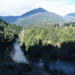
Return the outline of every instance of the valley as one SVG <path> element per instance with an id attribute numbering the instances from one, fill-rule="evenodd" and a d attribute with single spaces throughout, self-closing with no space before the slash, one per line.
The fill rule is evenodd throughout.
<path id="1" fill-rule="evenodd" d="M 75 13 L 71 13 L 63 17 L 55 13 L 51 12 L 48 11 L 42 8 L 39 8 L 31 10 L 30 11 L 23 14 L 19 16 L 0 16 L 1 20 L 0 18 L 0 75 L 70 75 L 68 74 L 74 75 L 75 73 L 75 19 L 74 21 L 75 16 L 74 15 Z"/>

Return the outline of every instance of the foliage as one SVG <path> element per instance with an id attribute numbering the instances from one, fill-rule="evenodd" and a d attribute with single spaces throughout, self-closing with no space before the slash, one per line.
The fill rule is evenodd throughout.
<path id="1" fill-rule="evenodd" d="M 40 43 L 38 42 L 41 40 L 43 45 L 50 44 L 56 45 L 60 44 L 64 42 L 75 41 L 75 27 L 70 27 L 72 26 L 64 27 L 66 26 L 58 28 L 54 27 L 40 27 L 25 29 L 24 28 L 22 32 L 21 30 L 21 33 L 19 35 L 21 45 L 24 44 L 25 44 L 26 48 L 27 50 L 29 46 L 33 46 Z"/>
<path id="2" fill-rule="evenodd" d="M 14 38 L 15 40 L 15 35 L 18 35 L 22 27 L 14 25 L 11 25 L 7 23 L 1 19 L 0 20 L 0 56 L 4 54 L 3 53 L 7 52 L 6 51 L 6 49 L 8 46 L 12 47 L 10 46 L 11 44 L 9 43 L 13 42 Z M 10 48 L 10 50 L 11 50 L 11 49 Z"/>
<path id="3" fill-rule="evenodd" d="M 51 61 L 51 59 L 56 59 L 58 57 L 62 56 L 66 57 L 64 56 L 69 56 L 70 54 L 70 56 L 75 54 L 75 49 L 74 51 L 75 47 L 75 27 L 71 25 L 75 24 L 74 23 L 75 22 L 71 23 L 68 24 L 72 24 L 67 26 L 66 24 L 68 23 L 63 23 L 62 22 L 61 27 L 59 23 L 57 28 L 57 26 L 49 27 L 50 26 L 43 27 L 45 26 L 41 27 L 33 27 L 25 29 L 23 28 L 24 29 L 20 32 L 19 37 L 21 46 L 25 46 L 26 53 L 27 52 L 30 56 L 31 57 L 35 57 L 33 58 L 38 57 L 39 57 L 43 59 L 43 62 L 44 60 L 47 64 L 48 61 Z"/>

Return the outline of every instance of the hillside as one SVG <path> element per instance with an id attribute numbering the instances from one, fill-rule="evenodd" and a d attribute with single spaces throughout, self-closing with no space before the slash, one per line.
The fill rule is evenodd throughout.
<path id="1" fill-rule="evenodd" d="M 66 18 L 71 21 L 75 22 L 75 13 L 70 13 L 66 15 L 65 18 Z"/>
<path id="2" fill-rule="evenodd" d="M 0 25 L 8 25 L 8 23 L 7 23 L 0 18 Z"/>

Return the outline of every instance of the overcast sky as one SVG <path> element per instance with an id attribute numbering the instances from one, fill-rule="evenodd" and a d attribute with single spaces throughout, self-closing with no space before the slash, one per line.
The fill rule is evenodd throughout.
<path id="1" fill-rule="evenodd" d="M 75 0 L 0 0 L 0 16 L 16 15 L 19 15 L 23 14 L 28 11 L 36 8 L 41 7 L 47 10 L 47 11 L 54 12 L 60 15 L 64 16 L 68 13 L 73 12 L 75 12 Z"/>

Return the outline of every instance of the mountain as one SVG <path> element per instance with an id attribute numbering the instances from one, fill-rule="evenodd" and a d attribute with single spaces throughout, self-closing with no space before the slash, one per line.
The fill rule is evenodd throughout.
<path id="1" fill-rule="evenodd" d="M 24 17 L 32 15 L 39 13 L 48 12 L 46 10 L 42 8 L 37 8 L 39 9 L 34 9 L 30 11 L 27 12 L 20 17 Z"/>
<path id="2" fill-rule="evenodd" d="M 67 20 L 63 17 L 52 12 L 49 12 L 42 8 L 37 8 L 39 9 L 35 9 L 28 12 L 22 15 L 23 17 L 18 18 L 16 22 L 15 23 L 15 24 L 20 25 L 30 24 L 34 24 L 43 23 L 49 21 L 53 21 L 58 23 L 59 22 L 66 22 Z"/>
<path id="3" fill-rule="evenodd" d="M 65 16 L 70 16 L 75 17 L 75 13 L 70 13 Z"/>
<path id="4" fill-rule="evenodd" d="M 32 15 L 31 15 L 27 17 L 19 18 L 15 23 L 15 24 L 20 25 L 30 24 L 34 24 L 43 23 L 48 21 L 61 22 L 65 22 L 67 20 L 61 16 L 58 15 L 50 12 L 45 12 L 43 13 L 39 13 Z"/>
<path id="5" fill-rule="evenodd" d="M 16 22 L 18 18 L 20 18 L 28 16 L 35 14 L 39 12 L 46 12 L 46 10 L 41 8 L 37 8 L 39 9 L 32 10 L 23 14 L 20 16 L 0 16 L 0 18 L 7 22 L 8 23 L 12 24 L 15 23 L 15 20 Z"/>
<path id="6" fill-rule="evenodd" d="M 0 16 L 0 18 L 1 18 L 8 23 L 13 24 L 21 25 L 30 24 L 34 24 L 46 22 L 50 21 L 59 22 L 66 22 L 67 20 L 63 17 L 52 12 L 48 12 L 48 11 L 42 8 L 36 8 L 38 9 L 34 9 L 21 15 L 22 16 Z"/>
<path id="7" fill-rule="evenodd" d="M 66 15 L 65 18 L 66 18 L 71 21 L 75 22 L 75 13 L 70 13 Z"/>

